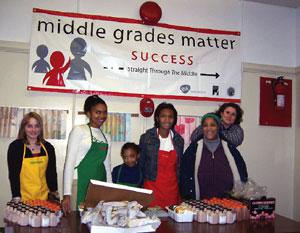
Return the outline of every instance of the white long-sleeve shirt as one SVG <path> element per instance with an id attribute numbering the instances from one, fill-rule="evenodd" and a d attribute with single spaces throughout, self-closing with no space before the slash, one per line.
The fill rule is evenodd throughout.
<path id="1" fill-rule="evenodd" d="M 86 125 L 80 125 L 74 127 L 70 133 L 68 141 L 67 151 L 64 168 L 63 189 L 64 195 L 71 195 L 72 191 L 72 185 L 73 179 L 77 179 L 77 172 L 74 172 L 75 167 L 78 166 L 87 153 L 91 146 L 91 137 L 89 127 Z M 107 178 L 107 182 L 112 182 L 111 173 L 111 157 L 110 153 L 111 149 L 111 139 L 109 135 L 105 134 L 106 140 L 103 136 L 99 128 L 95 128 L 91 127 L 92 134 L 97 140 L 105 142 L 107 141 L 108 146 L 108 150 L 106 158 L 104 164 L 106 171 Z"/>

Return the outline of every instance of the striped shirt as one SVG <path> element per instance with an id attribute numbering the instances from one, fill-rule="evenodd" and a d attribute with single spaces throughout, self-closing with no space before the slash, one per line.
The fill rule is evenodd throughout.
<path id="1" fill-rule="evenodd" d="M 220 130 L 220 134 L 221 138 L 225 140 L 229 143 L 236 147 L 237 146 L 241 145 L 244 139 L 244 134 L 243 129 L 239 126 L 241 125 L 234 124 L 227 128 L 225 128 L 221 123 Z M 193 132 L 191 136 L 191 142 L 195 142 L 203 138 L 203 130 L 201 125 L 199 125 Z"/>

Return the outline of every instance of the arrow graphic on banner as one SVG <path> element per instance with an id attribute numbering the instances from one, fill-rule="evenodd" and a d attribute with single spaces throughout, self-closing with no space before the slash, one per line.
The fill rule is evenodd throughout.
<path id="1" fill-rule="evenodd" d="M 220 76 L 217 72 L 214 74 L 212 74 L 200 73 L 201 76 L 206 76 L 215 77 L 216 79 Z"/>
<path id="2" fill-rule="evenodd" d="M 124 70 L 124 67 L 118 67 L 119 70 Z M 105 69 L 109 69 L 110 68 L 106 66 L 102 67 Z M 114 68 L 115 67 L 111 67 L 112 71 Z"/>

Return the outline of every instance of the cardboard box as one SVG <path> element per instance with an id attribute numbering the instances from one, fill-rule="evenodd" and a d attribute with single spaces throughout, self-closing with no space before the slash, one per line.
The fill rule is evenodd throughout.
<path id="1" fill-rule="evenodd" d="M 90 182 L 85 200 L 85 207 L 94 207 L 102 200 L 107 202 L 112 201 L 136 201 L 144 207 L 148 207 L 154 198 L 152 190 L 131 187 L 123 185 L 116 184 L 98 181 L 94 180 L 90 180 Z M 92 233 L 124 233 L 147 232 L 153 232 L 157 229 L 159 225 L 146 225 L 138 227 L 128 228 L 124 228 L 115 226 L 111 226 L 100 224 L 96 222 L 89 225 L 90 231 Z"/>
<path id="2" fill-rule="evenodd" d="M 95 180 L 90 180 L 90 182 L 85 200 L 85 207 L 95 207 L 99 201 L 103 200 L 107 202 L 110 201 L 136 201 L 144 207 L 148 207 L 154 198 L 153 191 L 148 189 L 136 188 L 123 185 L 104 182 L 99 181 Z"/>

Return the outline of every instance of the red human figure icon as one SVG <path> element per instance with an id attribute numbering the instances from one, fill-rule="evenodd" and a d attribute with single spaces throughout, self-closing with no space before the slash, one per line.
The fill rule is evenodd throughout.
<path id="1" fill-rule="evenodd" d="M 53 86 L 65 86 L 65 84 L 63 78 L 63 73 L 69 68 L 70 64 L 70 58 L 66 65 L 64 67 L 63 65 L 65 61 L 63 53 L 59 51 L 56 51 L 52 53 L 50 57 L 50 64 L 52 65 L 53 69 L 46 73 L 45 77 L 43 79 L 43 85 L 46 81 L 46 85 Z"/>

